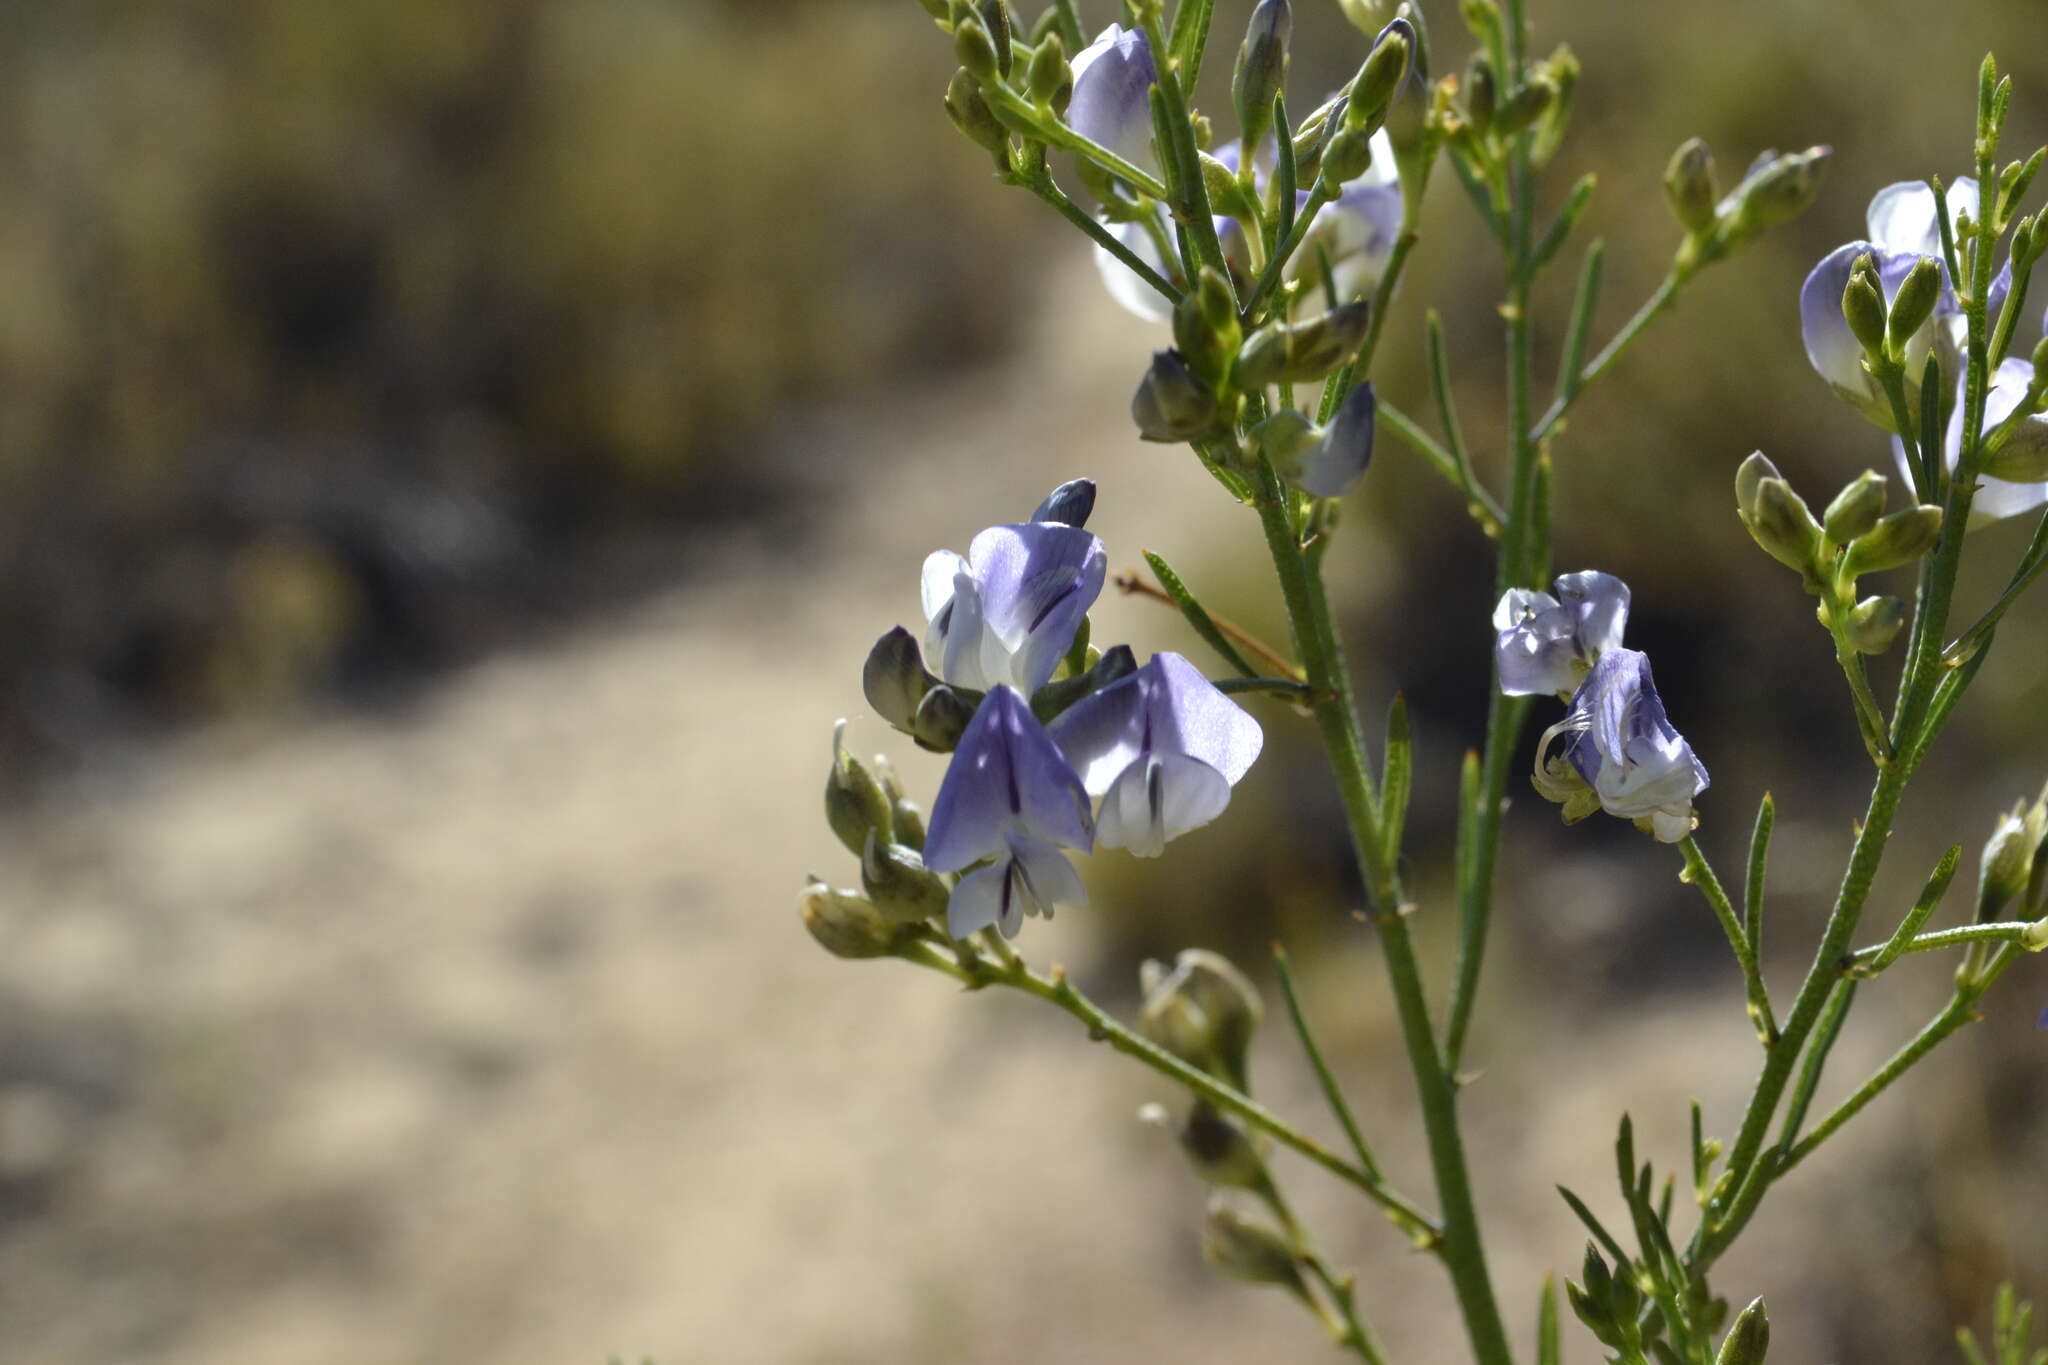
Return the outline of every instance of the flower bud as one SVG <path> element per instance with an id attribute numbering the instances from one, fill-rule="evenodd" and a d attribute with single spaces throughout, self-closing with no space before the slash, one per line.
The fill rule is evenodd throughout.
<path id="1" fill-rule="evenodd" d="M 972 717 L 976 704 L 949 685 L 939 684 L 931 688 L 920 701 L 911 726 L 911 732 L 918 746 L 932 752 L 953 752 Z"/>
<path id="2" fill-rule="evenodd" d="M 1664 179 L 1664 187 L 1674 215 L 1689 232 L 1699 233 L 1712 226 L 1716 215 L 1715 208 L 1718 197 L 1711 150 L 1701 138 L 1689 139 L 1677 149 L 1667 166 Z"/>
<path id="3" fill-rule="evenodd" d="M 1761 156 L 1751 172 L 1722 205 L 1723 215 L 1729 218 L 1729 244 L 1736 244 L 1757 232 L 1789 221 L 1807 209 L 1816 197 L 1821 176 L 1832 149 L 1818 145 L 1798 154 Z"/>
<path id="4" fill-rule="evenodd" d="M 1760 1297 L 1753 1300 L 1737 1317 L 1724 1340 L 1716 1359 L 1716 1365 L 1764 1365 L 1770 1334 L 1764 1299 Z"/>
<path id="5" fill-rule="evenodd" d="M 1921 328 L 1932 314 L 1942 288 L 1942 266 L 1933 257 L 1922 256 L 1907 274 L 1892 301 L 1886 331 L 1887 352 L 1895 359 L 1903 357 L 1908 342 Z"/>
<path id="6" fill-rule="evenodd" d="M 977 8 L 982 22 L 990 36 L 996 55 L 998 68 L 1003 76 L 1008 77 L 1011 73 L 1013 61 L 1013 25 L 1008 0 L 977 0 Z"/>
<path id="7" fill-rule="evenodd" d="M 1152 363 L 1133 396 L 1131 414 L 1142 439 L 1164 443 L 1200 441 L 1215 432 L 1221 423 L 1217 397 L 1176 350 L 1155 351 Z"/>
<path id="8" fill-rule="evenodd" d="M 1841 490 L 1823 513 L 1823 527 L 1829 541 L 1838 545 L 1845 545 L 1871 530 L 1881 516 L 1886 498 L 1886 478 L 1867 470 Z"/>
<path id="9" fill-rule="evenodd" d="M 1299 324 L 1271 323 L 1245 341 L 1232 376 L 1233 382 L 1239 389 L 1249 391 L 1272 384 L 1310 382 L 1322 378 L 1354 356 L 1366 337 L 1370 320 L 1370 303 L 1362 298 Z"/>
<path id="10" fill-rule="evenodd" d="M 1238 1123 L 1222 1114 L 1205 1101 L 1195 1100 L 1184 1122 L 1175 1125 L 1162 1105 L 1147 1105 L 1140 1113 L 1141 1119 L 1172 1130 L 1196 1177 L 1215 1187 L 1260 1190 L 1268 1187 L 1268 1170 L 1248 1132 Z"/>
<path id="11" fill-rule="evenodd" d="M 1494 118 L 1495 129 L 1503 136 L 1511 136 L 1528 128 L 1550 108 L 1558 93 L 1554 84 L 1546 77 L 1538 74 L 1514 91 L 1505 103 L 1501 104 Z"/>
<path id="12" fill-rule="evenodd" d="M 1862 574 L 1882 571 L 1916 561 L 1934 548 L 1942 528 L 1943 514 L 1941 507 L 1923 504 L 1882 518 L 1874 528 L 1850 544 L 1843 566 L 1846 575 L 1853 578 Z"/>
<path id="13" fill-rule="evenodd" d="M 1465 112 L 1474 131 L 1483 136 L 1491 127 L 1495 117 L 1497 97 L 1497 81 L 1491 62 L 1483 52 L 1475 52 L 1468 63 L 1463 86 Z"/>
<path id="14" fill-rule="evenodd" d="M 1348 126 L 1371 132 L 1385 121 L 1387 111 L 1409 70 L 1412 43 L 1403 29 L 1390 25 L 1377 40 L 1353 81 L 1345 117 Z"/>
<path id="15" fill-rule="evenodd" d="M 1242 147 L 1255 148 L 1271 122 L 1275 99 L 1285 89 L 1293 15 L 1288 0 L 1258 0 L 1237 56 L 1232 85 L 1232 95 L 1242 136 Z"/>
<path id="16" fill-rule="evenodd" d="M 1145 998 L 1138 1019 L 1139 1032 L 1157 1045 L 1243 1091 L 1247 1088 L 1248 1049 L 1263 1012 L 1256 989 L 1237 967 L 1221 955 L 1201 948 L 1181 951 L 1170 974 L 1160 963 L 1148 961 L 1140 971 Z"/>
<path id="17" fill-rule="evenodd" d="M 1298 180 L 1303 183 L 1312 182 L 1319 174 L 1326 149 L 1336 133 L 1344 127 L 1345 97 L 1341 97 L 1315 110 L 1297 126 L 1293 136 L 1294 154 Z"/>
<path id="18" fill-rule="evenodd" d="M 1852 272 L 1842 296 L 1842 312 L 1848 328 L 1866 354 L 1874 357 L 1884 354 L 1887 326 L 1887 314 L 1881 291 L 1870 277 L 1860 272 Z"/>
<path id="19" fill-rule="evenodd" d="M 1746 527 L 1758 545 L 1779 562 L 1805 575 L 1812 576 L 1821 542 L 1821 528 L 1804 502 L 1783 478 L 1764 478 L 1756 486 L 1752 508 L 1743 518 Z"/>
<path id="20" fill-rule="evenodd" d="M 944 100 L 946 110 L 955 127 L 971 141 L 998 155 L 1004 154 L 1008 146 L 1008 131 L 992 112 L 981 94 L 980 83 L 970 70 L 964 68 L 956 72 L 949 85 Z"/>
<path id="21" fill-rule="evenodd" d="M 1084 527 L 1093 509 L 1096 498 L 1096 486 L 1091 479 L 1081 478 L 1060 484 L 1038 506 L 1028 519 L 1033 522 L 1054 522 L 1079 528 Z"/>
<path id="22" fill-rule="evenodd" d="M 917 851 L 905 845 L 885 842 L 872 831 L 862 858 L 862 888 L 880 914 L 892 923 L 913 924 L 944 914 L 951 891 L 942 878 L 927 869 Z"/>
<path id="23" fill-rule="evenodd" d="M 870 831 L 878 831 L 886 840 L 891 833 L 889 801 L 873 772 L 845 749 L 842 738 L 848 721 L 841 719 L 835 727 L 833 741 L 833 761 L 825 792 L 825 811 L 829 826 L 844 845 L 858 856 L 864 851 Z"/>
<path id="24" fill-rule="evenodd" d="M 1550 83 L 1555 94 L 1537 127 L 1531 153 L 1535 162 L 1539 167 L 1547 163 L 1560 145 L 1568 125 L 1576 87 L 1581 68 L 1574 52 L 1566 45 L 1561 45 L 1540 69 Z"/>
<path id="25" fill-rule="evenodd" d="M 1196 288 L 1185 294 L 1174 309 L 1173 326 L 1176 349 L 1191 369 L 1210 387 L 1220 387 L 1242 342 L 1242 333 L 1227 281 L 1213 267 L 1203 266 Z"/>
<path id="26" fill-rule="evenodd" d="M 1861 653 L 1871 655 L 1882 654 L 1891 646 L 1904 623 L 1904 609 L 1901 600 L 1894 596 L 1874 596 L 1863 599 L 1851 610 L 1845 631 L 1852 645 Z"/>
<path id="27" fill-rule="evenodd" d="M 1224 1203 L 1211 1201 L 1200 1241 L 1203 1257 L 1213 1268 L 1230 1277 L 1251 1284 L 1272 1284 L 1305 1293 L 1293 1249 L 1277 1231 L 1245 1219 Z"/>
<path id="28" fill-rule="evenodd" d="M 997 80 L 1001 73 L 997 48 L 989 30 L 977 16 L 969 15 L 957 22 L 954 33 L 955 54 L 962 67 L 978 81 L 985 83 Z"/>
<path id="29" fill-rule="evenodd" d="M 916 711 L 925 694 L 940 681 L 924 668 L 918 641 L 906 628 L 898 625 L 880 637 L 871 649 L 863 668 L 863 691 L 872 708 L 894 728 L 907 733 L 912 731 Z"/>
<path id="30" fill-rule="evenodd" d="M 1738 510 L 1744 519 L 1752 518 L 1755 514 L 1758 487 L 1764 478 L 1783 478 L 1775 465 L 1760 451 L 1756 451 L 1744 460 L 1738 469 L 1735 482 Z"/>
<path id="31" fill-rule="evenodd" d="M 1978 915 L 1980 922 L 1994 918 L 2005 906 L 2028 889 L 2044 834 L 2048 834 L 2048 791 L 2029 806 L 2023 801 L 2002 817 L 1981 852 Z"/>
<path id="32" fill-rule="evenodd" d="M 1038 689 L 1031 697 L 1031 709 L 1041 722 L 1048 725 L 1072 704 L 1139 670 L 1129 645 L 1117 645 L 1101 654 L 1085 672 L 1078 676 L 1053 681 Z"/>
<path id="33" fill-rule="evenodd" d="M 903 929 L 888 922 L 871 903 L 853 891 L 835 889 L 814 879 L 800 896 L 799 907 L 803 922 L 816 941 L 835 956 L 852 959 L 886 956 L 893 952 L 901 940 Z"/>
<path id="34" fill-rule="evenodd" d="M 1363 33 L 1372 34 L 1379 28 L 1378 12 L 1380 7 L 1378 0 L 1339 0 L 1339 5 L 1347 20 Z"/>
<path id="35" fill-rule="evenodd" d="M 1324 150 L 1318 176 L 1329 187 L 1333 197 L 1337 188 L 1363 175 L 1372 164 L 1371 131 L 1363 127 L 1346 127 L 1335 135 Z"/>
<path id="36" fill-rule="evenodd" d="M 1062 86 L 1071 95 L 1072 80 L 1064 43 L 1056 31 L 1045 35 L 1033 53 L 1027 72 L 1026 83 L 1032 99 L 1043 106 L 1056 108 Z"/>

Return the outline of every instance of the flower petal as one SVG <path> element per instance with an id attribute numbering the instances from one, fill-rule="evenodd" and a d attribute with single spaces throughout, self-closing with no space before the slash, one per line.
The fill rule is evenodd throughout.
<path id="1" fill-rule="evenodd" d="M 1323 497 L 1341 497 L 1367 470 L 1373 454 L 1376 420 L 1376 398 L 1371 382 L 1358 383 L 1347 396 L 1321 439 L 1304 455 L 1295 481 L 1307 492 Z"/>
<path id="2" fill-rule="evenodd" d="M 1000 684 L 989 691 L 961 737 L 934 802 L 924 854 L 927 867 L 940 872 L 959 871 L 1008 847 L 1008 835 L 1022 833 L 1086 851 L 1093 847 L 1093 826 L 1086 792 L 1020 694 Z"/>
<path id="3" fill-rule="evenodd" d="M 1144 32 L 1112 24 L 1071 61 L 1073 89 L 1066 116 L 1069 127 L 1113 152 L 1140 169 L 1156 173 L 1159 165 L 1154 149 L 1149 91 L 1156 80 L 1156 69 Z"/>
<path id="4" fill-rule="evenodd" d="M 1139 318 L 1152 322 L 1168 322 L 1172 315 L 1172 305 L 1166 298 L 1105 248 L 1099 245 L 1093 248 L 1097 266 L 1106 289 L 1117 303 Z M 1138 258 L 1170 281 L 1178 274 L 1163 257 L 1152 234 L 1140 222 L 1105 223 L 1113 235 Z"/>
<path id="5" fill-rule="evenodd" d="M 1620 647 L 1632 597 L 1628 586 L 1616 576 L 1596 571 L 1581 571 L 1558 577 L 1553 583 L 1560 604 L 1572 614 L 1581 651 L 1590 662 L 1605 650 Z"/>
<path id="6" fill-rule="evenodd" d="M 956 940 L 964 939 L 981 930 L 998 924 L 1007 912 L 1011 886 L 1009 858 L 1004 857 L 992 864 L 967 874 L 954 887 L 948 900 L 947 927 L 949 935 Z"/>
<path id="7" fill-rule="evenodd" d="M 1076 703 L 1053 722 L 1053 736 L 1091 794 L 1103 794 L 1136 758 L 1148 752 L 1186 754 L 1218 770 L 1232 786 L 1246 773 L 1262 748 L 1263 731 L 1250 715 L 1210 683 L 1194 665 L 1178 654 L 1161 652 L 1135 673 Z"/>
<path id="8" fill-rule="evenodd" d="M 1104 799 L 1098 823 L 1098 837 L 1104 847 L 1121 847 L 1140 857 L 1158 856 L 1171 839 L 1213 821 L 1228 805 L 1231 785 L 1221 772 L 1198 760 L 1180 753 L 1148 753 L 1129 765 L 1111 785 Z"/>
<path id="9" fill-rule="evenodd" d="M 1008 680 L 1029 693 L 1044 685 L 1070 646 L 1081 621 L 1098 596 L 1106 577 L 1107 557 L 1101 541 L 1088 531 L 1056 523 L 1029 523 L 988 528 L 970 544 L 969 560 L 982 591 L 983 607 L 989 631 L 1008 653 Z M 998 674 L 989 681 L 1006 680 Z"/>

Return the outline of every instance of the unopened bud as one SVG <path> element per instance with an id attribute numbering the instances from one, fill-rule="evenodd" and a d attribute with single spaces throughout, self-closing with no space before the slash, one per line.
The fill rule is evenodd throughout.
<path id="1" fill-rule="evenodd" d="M 1980 921 L 1992 919 L 2010 902 L 2027 890 L 2044 834 L 2048 834 L 2048 806 L 2039 798 L 2030 806 L 2022 801 L 2000 819 L 1980 855 L 1980 878 L 1977 915 Z"/>
<path id="2" fill-rule="evenodd" d="M 1220 387 L 1242 342 L 1242 333 L 1227 281 L 1212 267 L 1204 267 L 1196 288 L 1185 295 L 1174 308 L 1173 323 L 1175 345 L 1183 360 L 1209 387 Z"/>
<path id="3" fill-rule="evenodd" d="M 1894 596 L 1872 596 L 1864 599 L 1851 609 L 1846 626 L 1846 634 L 1852 645 L 1862 654 L 1875 655 L 1884 653 L 1896 639 L 1904 623 L 1904 607 L 1900 599 Z"/>
<path id="4" fill-rule="evenodd" d="M 1783 478 L 1777 468 L 1760 450 L 1746 458 L 1738 468 L 1735 482 L 1738 510 L 1745 519 L 1755 517 L 1757 492 L 1760 483 L 1767 478 Z"/>
<path id="5" fill-rule="evenodd" d="M 857 856 L 864 852 L 870 832 L 877 831 L 887 840 L 892 832 L 888 799 L 874 773 L 844 748 L 843 737 L 847 722 L 842 718 L 835 727 L 833 741 L 833 760 L 825 792 L 825 812 L 829 826 L 842 843 Z"/>
<path id="6" fill-rule="evenodd" d="M 1352 358 L 1364 342 L 1370 323 L 1370 303 L 1360 298 L 1299 324 L 1272 323 L 1261 329 L 1245 342 L 1233 373 L 1233 383 L 1242 390 L 1249 391 L 1272 384 L 1312 382 L 1320 379 Z"/>
<path id="7" fill-rule="evenodd" d="M 1503 136 L 1511 136 L 1528 128 L 1549 109 L 1558 92 L 1555 86 L 1545 77 L 1537 75 L 1514 91 L 1507 101 L 1500 106 L 1494 118 L 1495 129 Z"/>
<path id="8" fill-rule="evenodd" d="M 1753 1300 L 1737 1317 L 1724 1340 L 1716 1359 L 1716 1365 L 1764 1365 L 1769 1342 L 1770 1332 L 1764 1300 L 1760 1297 Z"/>
<path id="9" fill-rule="evenodd" d="M 1878 572 L 1917 561 L 1934 548 L 1942 528 L 1943 510 L 1934 505 L 1919 505 L 1883 518 L 1868 532 L 1851 543 L 1844 561 L 1844 572 L 1851 578 L 1867 573 Z"/>
<path id="10" fill-rule="evenodd" d="M 1176 1125 L 1162 1106 L 1148 1104 L 1140 1117 L 1172 1130 L 1196 1177 L 1215 1187 L 1255 1190 L 1267 1189 L 1269 1178 L 1265 1164 L 1244 1127 L 1221 1113 L 1205 1101 L 1195 1100 L 1184 1121 Z"/>
<path id="11" fill-rule="evenodd" d="M 1765 478 L 1756 487 L 1752 514 L 1744 518 L 1746 526 L 1759 546 L 1780 562 L 1804 575 L 1812 576 L 1821 542 L 1821 528 L 1804 502 L 1783 478 Z"/>
<path id="12" fill-rule="evenodd" d="M 1932 313 L 1942 288 L 1942 267 L 1933 257 L 1922 256 L 1908 273 L 1892 301 L 1886 331 L 1886 347 L 1894 358 L 1902 357 L 1909 340 L 1926 322 Z"/>
<path id="13" fill-rule="evenodd" d="M 947 0 L 918 0 L 929 15 L 936 20 L 946 20 L 951 12 L 951 7 Z"/>
<path id="14" fill-rule="evenodd" d="M 1283 1236 L 1273 1229 L 1247 1220 L 1225 1204 L 1212 1201 L 1205 1221 L 1201 1241 L 1202 1256 L 1213 1268 L 1234 1279 L 1253 1284 L 1271 1284 L 1302 1292 L 1303 1287 L 1294 1251 Z"/>
<path id="15" fill-rule="evenodd" d="M 1347 20 L 1363 33 L 1373 34 L 1379 26 L 1378 14 L 1380 7 L 1378 0 L 1339 0 L 1339 5 Z"/>
<path id="16" fill-rule="evenodd" d="M 1245 150 L 1255 148 L 1271 123 L 1275 100 L 1286 85 L 1292 24 L 1291 7 L 1287 0 L 1258 0 L 1237 57 L 1232 84 L 1232 93 Z"/>
<path id="17" fill-rule="evenodd" d="M 1052 522 L 1082 528 L 1092 512 L 1096 498 L 1096 486 L 1091 479 L 1081 478 L 1063 483 L 1056 488 L 1038 505 L 1029 518 L 1030 522 Z"/>
<path id="18" fill-rule="evenodd" d="M 1701 138 L 1689 139 L 1677 149 L 1667 166 L 1664 179 L 1664 187 L 1674 215 L 1690 233 L 1703 232 L 1715 222 L 1718 193 L 1715 183 L 1714 162 L 1710 148 Z"/>
<path id="19" fill-rule="evenodd" d="M 1249 1043 L 1263 1014 L 1257 991 L 1237 967 L 1219 954 L 1198 948 L 1180 952 L 1170 973 L 1158 962 L 1147 962 L 1140 971 L 1145 998 L 1139 1016 L 1139 1032 L 1149 1040 L 1239 1089 L 1246 1090 Z"/>
<path id="20" fill-rule="evenodd" d="M 1827 147 L 1818 145 L 1803 152 L 1774 157 L 1759 164 L 1731 196 L 1736 201 L 1732 206 L 1731 241 L 1738 241 L 1757 232 L 1790 221 L 1808 208 L 1816 197 L 1820 179 L 1832 151 Z"/>
<path id="21" fill-rule="evenodd" d="M 986 83 L 999 79 L 1001 71 L 997 49 L 989 30 L 977 16 L 969 15 L 956 24 L 954 35 L 956 58 L 964 69 L 980 82 Z"/>
<path id="22" fill-rule="evenodd" d="M 959 131 L 978 145 L 1000 155 L 1007 149 L 1009 132 L 996 117 L 981 94 L 980 83 L 970 70 L 964 68 L 956 72 L 949 85 L 944 102 L 949 117 Z"/>
<path id="23" fill-rule="evenodd" d="M 1045 35 L 1033 53 L 1027 72 L 1027 86 L 1033 99 L 1043 106 L 1053 107 L 1063 84 L 1071 91 L 1071 77 L 1065 45 L 1056 31 Z"/>
<path id="24" fill-rule="evenodd" d="M 1867 355 L 1875 357 L 1884 355 L 1887 327 L 1887 313 L 1881 293 L 1869 277 L 1853 271 L 1842 295 L 1841 307 L 1847 326 Z"/>
<path id="25" fill-rule="evenodd" d="M 834 955 L 851 959 L 887 956 L 899 946 L 904 930 L 886 920 L 874 906 L 856 892 L 832 888 L 822 882 L 813 881 L 800 896 L 799 907 L 803 922 L 816 941 Z"/>
<path id="26" fill-rule="evenodd" d="M 1155 352 L 1152 363 L 1133 396 L 1131 413 L 1142 439 L 1164 443 L 1196 442 L 1213 434 L 1219 426 L 1220 412 L 1217 396 L 1178 352 L 1166 350 Z"/>
<path id="27" fill-rule="evenodd" d="M 1482 51 L 1474 54 L 1468 63 L 1463 84 L 1464 108 L 1472 128 L 1482 136 L 1491 128 L 1495 117 L 1497 97 L 1497 81 L 1491 62 Z"/>
<path id="28" fill-rule="evenodd" d="M 898 625 L 880 637 L 871 649 L 863 668 L 863 688 L 866 698 L 877 713 L 893 727 L 906 733 L 912 731 L 917 710 L 925 695 L 939 680 L 925 669 L 918 640 L 906 629 Z"/>
<path id="29" fill-rule="evenodd" d="M 1390 25 L 1376 42 L 1353 81 L 1346 111 L 1347 125 L 1370 132 L 1381 125 L 1410 68 L 1411 42 L 1403 28 Z"/>
<path id="30" fill-rule="evenodd" d="M 1292 136 L 1298 181 L 1309 183 L 1319 174 L 1326 148 L 1336 133 L 1344 127 L 1344 111 L 1348 106 L 1341 95 L 1337 100 L 1323 106 L 1310 114 L 1296 129 Z"/>
<path id="31" fill-rule="evenodd" d="M 885 842 L 872 832 L 862 858 L 862 888 L 881 915 L 892 923 L 913 924 L 944 914 L 951 891 L 943 880 L 927 869 L 916 849 L 901 844 Z"/>
<path id="32" fill-rule="evenodd" d="M 1008 0 L 976 0 L 981 21 L 990 35 L 1001 74 L 1006 77 L 1011 73 L 1013 61 L 1013 23 Z"/>
<path id="33" fill-rule="evenodd" d="M 1371 133 L 1367 128 L 1346 126 L 1332 138 L 1323 153 L 1319 177 L 1329 189 L 1325 192 L 1332 196 L 1340 187 L 1358 178 L 1372 165 Z"/>
<path id="34" fill-rule="evenodd" d="M 1838 545 L 1845 545 L 1873 529 L 1882 513 L 1886 498 L 1886 478 L 1867 469 L 1842 489 L 1823 513 L 1823 527 L 1829 541 Z"/>
<path id="35" fill-rule="evenodd" d="M 952 752 L 973 715 L 975 704 L 951 686 L 940 684 L 931 688 L 921 700 L 911 726 L 911 732 L 918 746 L 932 752 Z"/>

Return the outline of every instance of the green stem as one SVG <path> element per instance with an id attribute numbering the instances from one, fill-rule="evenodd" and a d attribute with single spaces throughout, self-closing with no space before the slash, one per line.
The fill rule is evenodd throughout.
<path id="1" fill-rule="evenodd" d="M 1776 1042 L 1776 1029 L 1756 950 L 1719 879 L 1692 835 L 1688 835 L 1678 844 L 1686 862 L 1679 880 L 1697 885 L 1718 919 L 1737 959 L 1744 978 L 1749 1014 L 1760 1040 L 1768 1048 Z"/>
<path id="2" fill-rule="evenodd" d="M 1182 293 L 1095 218 L 1076 205 L 1040 167 L 1036 173 L 1020 173 L 1014 181 L 1035 194 L 1171 303 L 1178 303 Z"/>
<path id="3" fill-rule="evenodd" d="M 1559 393 L 1537 423 L 1531 435 L 1532 440 L 1540 443 L 1549 435 L 1585 388 L 1603 375 L 1649 325 L 1675 302 L 1686 278 L 1675 269 L 1667 275 L 1653 294 L 1605 347 Z"/>
<path id="4" fill-rule="evenodd" d="M 1331 198 L 1326 180 L 1319 177 L 1311 191 L 1309 199 L 1295 216 L 1286 237 L 1277 244 L 1252 290 L 1241 307 L 1241 322 L 1248 327 L 1256 320 L 1257 311 L 1279 282 L 1286 265 L 1306 235 L 1317 213 Z"/>
<path id="5" fill-rule="evenodd" d="M 1490 494 L 1476 483 L 1468 466 L 1441 445 L 1412 419 L 1383 398 L 1377 404 L 1378 417 L 1387 427 L 1424 457 L 1467 501 L 1467 511 L 1488 539 L 1499 540 L 1506 515 Z"/>
<path id="6" fill-rule="evenodd" d="M 1267 459 L 1259 459 L 1256 500 L 1297 643 L 1317 697 L 1313 710 L 1347 817 L 1354 851 L 1366 884 L 1369 914 L 1380 935 L 1386 968 L 1419 1098 L 1442 1212 L 1442 1239 L 1436 1249 L 1447 1269 L 1478 1365 L 1511 1365 L 1512 1357 L 1488 1272 L 1456 1110 L 1455 1087 L 1438 1050 L 1420 970 L 1404 914 L 1404 900 L 1396 866 L 1384 847 L 1349 681 L 1326 600 L 1300 548 L 1287 494 Z"/>
<path id="7" fill-rule="evenodd" d="M 2048 566 L 2048 516 L 2044 516 L 2012 576 L 1997 600 L 1941 654 L 1944 666 L 1953 667 L 1968 660 L 1982 645 L 2008 610 Z"/>
<path id="8" fill-rule="evenodd" d="M 2018 942 L 2033 928 L 2032 922 L 1990 922 L 1931 932 L 1911 937 L 1892 951 L 1895 956 L 1987 941 Z M 1845 971 L 1878 959 L 1891 948 L 1891 944 L 1879 944 L 1856 950 L 1843 960 L 1841 968 Z"/>
<path id="9" fill-rule="evenodd" d="M 999 103 L 1014 116 L 1031 125 L 1033 138 L 1075 153 L 1153 199 L 1167 200 L 1167 188 L 1157 177 L 1139 168 L 1111 150 L 1077 132 L 1060 120 L 1048 117 L 1035 105 L 995 81 L 980 87 L 984 99 Z"/>

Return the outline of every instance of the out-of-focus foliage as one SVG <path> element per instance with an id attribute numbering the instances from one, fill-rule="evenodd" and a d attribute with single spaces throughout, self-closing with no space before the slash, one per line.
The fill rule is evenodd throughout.
<path id="1" fill-rule="evenodd" d="M 984 354 L 1001 338 L 1015 294 L 1003 262 L 1037 225 L 1008 212 L 902 62 L 923 21 L 897 4 L 543 3 L 539 0 L 367 0 L 339 5 L 233 2 L 9 6 L 0 55 L 0 619 L 0 751 L 72 740 L 145 707 L 171 711 L 276 697 L 337 674 L 445 656 L 479 631 L 479 610 L 542 590 L 542 553 L 630 518 L 739 504 L 764 482 L 749 468 L 752 440 L 770 414 L 918 367 Z"/>

